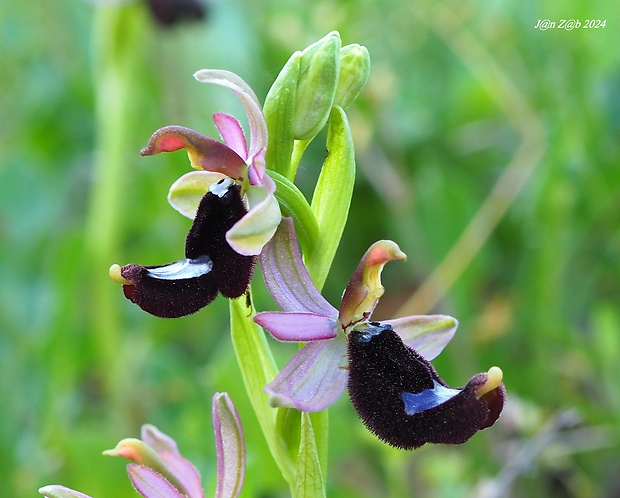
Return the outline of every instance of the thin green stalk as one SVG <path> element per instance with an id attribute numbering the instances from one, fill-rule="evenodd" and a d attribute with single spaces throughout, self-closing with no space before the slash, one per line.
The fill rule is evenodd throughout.
<path id="1" fill-rule="evenodd" d="M 248 306 L 249 298 L 246 302 L 246 296 L 230 300 L 231 331 L 233 346 L 247 393 L 269 447 L 271 453 L 285 480 L 293 487 L 295 472 L 294 463 L 285 442 L 279 435 L 276 427 L 277 411 L 269 405 L 268 398 L 264 392 L 264 388 L 277 374 L 278 370 L 263 330 L 253 322 L 253 306 Z"/>
<path id="2" fill-rule="evenodd" d="M 121 366 L 117 360 L 121 347 L 121 325 L 118 310 L 118 287 L 106 277 L 106 270 L 118 255 L 119 243 L 123 232 L 122 225 L 123 202 L 126 197 L 127 176 L 131 170 L 131 133 L 134 123 L 132 110 L 138 90 L 136 69 L 142 54 L 142 39 L 145 28 L 143 6 L 131 4 L 98 7 L 96 12 L 93 39 L 95 64 L 93 70 L 96 104 L 96 155 L 93 170 L 92 189 L 88 214 L 86 235 L 90 270 L 93 274 L 91 281 L 90 328 L 96 349 L 95 355 L 106 400 L 104 405 L 117 415 L 121 413 L 123 384 Z"/>

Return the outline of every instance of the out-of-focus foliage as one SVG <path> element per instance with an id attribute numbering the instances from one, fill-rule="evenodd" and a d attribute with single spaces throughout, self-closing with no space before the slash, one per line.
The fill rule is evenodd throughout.
<path id="1" fill-rule="evenodd" d="M 372 62 L 370 81 L 349 113 L 357 151 L 359 171 L 349 222 L 324 294 L 334 303 L 364 250 L 377 239 L 392 238 L 409 256 L 407 263 L 393 263 L 383 273 L 387 292 L 375 317 L 433 311 L 452 314 L 461 321 L 456 338 L 434 363 L 451 386 L 496 363 L 503 368 L 511 402 L 499 423 L 464 445 L 399 452 L 382 445 L 366 432 L 345 398 L 330 410 L 329 497 L 543 496 L 548 497 L 616 496 L 619 490 L 620 386 L 620 167 L 620 44 L 618 7 L 607 1 L 538 3 L 410 0 L 212 1 L 206 21 L 168 29 L 156 28 L 141 5 L 128 6 L 133 19 L 110 48 L 98 42 L 101 8 L 85 1 L 30 2 L 4 0 L 0 6 L 0 288 L 0 468 L 3 496 L 32 497 L 43 484 L 61 483 L 95 496 L 134 497 L 120 462 L 100 455 L 122 437 L 137 436 L 141 423 L 152 422 L 176 439 L 185 455 L 199 466 L 211 495 L 216 481 L 209 405 L 214 391 L 228 391 L 240 410 L 249 449 L 245 496 L 286 496 L 250 409 L 231 350 L 226 302 L 220 299 L 198 315 L 170 322 L 145 315 L 123 298 L 119 286 L 107 278 L 107 264 L 134 262 L 155 264 L 180 258 L 189 222 L 170 209 L 165 199 L 168 186 L 189 167 L 183 154 L 141 159 L 137 154 L 155 128 L 177 123 L 214 136 L 211 112 L 244 113 L 229 91 L 197 84 L 190 75 L 204 66 L 235 71 L 263 97 L 289 55 L 336 28 L 345 42 L 368 46 Z M 117 180 L 121 212 L 110 233 L 94 200 L 102 188 L 95 165 L 103 165 L 101 119 L 122 114 L 128 167 Z M 127 53 L 130 89 L 119 111 L 113 90 L 105 108 L 95 109 L 106 87 L 105 54 L 113 50 Z M 534 25 L 542 19 L 607 19 L 606 28 L 540 31 Z M 325 152 L 311 147 L 315 159 L 300 164 L 298 185 L 310 193 Z M 294 353 L 288 346 L 273 344 L 280 366 Z M 101 228 L 111 249 L 109 255 L 93 242 Z M 259 310 L 273 305 L 259 287 L 256 297 Z"/>

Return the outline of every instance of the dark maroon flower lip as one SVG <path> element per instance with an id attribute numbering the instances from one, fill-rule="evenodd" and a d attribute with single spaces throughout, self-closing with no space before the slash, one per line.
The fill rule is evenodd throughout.
<path id="1" fill-rule="evenodd" d="M 226 178 L 212 186 L 201 200 L 194 220 L 186 239 L 184 259 L 166 265 L 148 266 L 133 264 L 124 266 L 114 265 L 110 268 L 110 276 L 122 285 L 125 296 L 145 311 L 161 318 L 177 318 L 197 312 L 212 302 L 219 293 L 228 298 L 237 298 L 247 290 L 254 270 L 256 257 L 241 255 L 232 249 L 226 239 L 226 232 L 247 213 L 240 191 L 240 186 Z"/>
<path id="2" fill-rule="evenodd" d="M 359 330 L 353 330 L 349 336 L 348 354 L 349 360 L 349 394 L 355 409 L 368 429 L 388 444 L 403 449 L 413 449 L 429 443 L 459 444 L 465 442 L 478 431 L 493 425 L 503 409 L 505 394 L 500 368 L 494 367 L 487 372 L 474 376 L 465 387 L 457 389 L 451 388 L 441 379 L 430 362 L 411 348 L 405 345 L 389 324 L 371 322 Z"/>

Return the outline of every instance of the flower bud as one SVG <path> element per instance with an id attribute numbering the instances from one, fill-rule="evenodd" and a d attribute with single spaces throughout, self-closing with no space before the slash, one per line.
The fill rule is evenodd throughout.
<path id="1" fill-rule="evenodd" d="M 344 46 L 340 51 L 340 72 L 334 100 L 334 104 L 346 109 L 357 97 L 367 82 L 370 70 L 370 57 L 366 47 L 355 44 Z"/>
<path id="2" fill-rule="evenodd" d="M 306 48 L 301 54 L 300 67 L 293 124 L 294 138 L 298 140 L 308 140 L 317 135 L 324 126 L 329 116 L 334 100 L 339 74 L 341 42 L 338 31 L 333 31 L 320 40 Z"/>

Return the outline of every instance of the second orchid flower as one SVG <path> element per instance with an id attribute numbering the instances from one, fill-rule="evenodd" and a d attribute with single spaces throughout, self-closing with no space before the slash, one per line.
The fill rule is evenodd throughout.
<path id="1" fill-rule="evenodd" d="M 284 406 L 310 412 L 322 410 L 336 401 L 347 387 L 356 411 L 371 431 L 390 444 L 407 449 L 418 447 L 428 442 L 461 444 L 479 430 L 492 425 L 497 419 L 503 407 L 505 394 L 500 368 L 492 367 L 488 373 L 476 375 L 463 389 L 450 389 L 437 374 L 428 360 L 437 356 L 454 335 L 457 325 L 456 319 L 443 315 L 411 316 L 379 323 L 371 321 L 371 316 L 384 290 L 379 276 L 386 262 L 405 259 L 404 253 L 392 241 L 380 241 L 372 245 L 360 262 L 345 290 L 339 310 L 330 305 L 315 287 L 302 261 L 292 223 L 287 218 L 281 225 L 274 238 L 266 247 L 261 256 L 261 265 L 266 285 L 282 311 L 259 313 L 254 320 L 281 341 L 307 342 L 266 388 L 273 406 Z"/>

